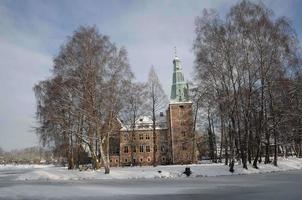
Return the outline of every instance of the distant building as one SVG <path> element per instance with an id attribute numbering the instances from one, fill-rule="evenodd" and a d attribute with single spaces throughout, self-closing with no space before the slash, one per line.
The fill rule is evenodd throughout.
<path id="1" fill-rule="evenodd" d="M 110 139 L 110 162 L 111 166 L 128 166 L 132 164 L 137 165 L 153 165 L 154 159 L 156 160 L 155 165 L 162 164 L 186 164 L 193 163 L 195 154 L 194 149 L 193 116 L 192 107 L 192 103 L 189 98 L 188 91 L 188 85 L 185 81 L 182 71 L 180 59 L 175 55 L 173 62 L 173 76 L 170 102 L 165 113 L 161 112 L 156 118 L 156 141 L 154 146 L 153 135 L 153 127 L 151 118 L 146 116 L 140 117 L 137 121 L 134 128 L 130 130 L 126 125 L 121 124 L 122 127 L 118 133 Z M 155 159 L 154 156 L 154 150 L 155 152 Z"/>

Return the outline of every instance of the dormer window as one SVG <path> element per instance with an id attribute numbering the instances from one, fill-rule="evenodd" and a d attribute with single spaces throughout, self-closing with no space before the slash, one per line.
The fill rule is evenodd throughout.
<path id="1" fill-rule="evenodd" d="M 163 117 L 164 116 L 163 112 L 160 112 L 160 117 Z"/>
<path id="2" fill-rule="evenodd" d="M 138 120 L 141 122 L 144 120 L 141 118 Z"/>

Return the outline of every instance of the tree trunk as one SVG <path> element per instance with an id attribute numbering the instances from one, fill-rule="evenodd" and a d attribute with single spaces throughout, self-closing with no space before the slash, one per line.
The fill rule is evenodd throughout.
<path id="1" fill-rule="evenodd" d="M 249 164 L 252 164 L 253 148 L 253 145 L 255 142 L 252 137 L 252 132 L 249 128 L 249 134 L 248 138 L 249 136 L 248 149 L 248 160 Z"/>
<path id="2" fill-rule="evenodd" d="M 212 129 L 212 136 L 213 140 L 212 138 L 213 144 L 213 148 L 214 158 L 214 162 L 217 163 L 217 147 L 216 138 L 215 129 L 214 125 L 213 118 L 211 119 L 212 123 L 211 121 Z"/>
<path id="3" fill-rule="evenodd" d="M 107 149 L 107 144 L 106 146 L 107 141 L 105 141 L 110 139 L 105 139 L 107 138 L 103 139 L 99 147 L 101 157 L 103 165 L 105 170 L 105 174 L 109 174 L 110 172 L 110 163 L 108 161 L 109 157 L 108 159 L 108 155 L 107 152 L 104 152 L 104 149 Z"/>
<path id="4" fill-rule="evenodd" d="M 156 129 L 156 120 L 155 113 L 156 115 L 155 110 L 155 94 L 153 94 L 152 98 L 153 102 L 151 103 L 153 103 L 152 108 L 152 114 L 153 130 L 153 148 L 154 146 L 153 151 L 153 166 L 155 167 L 157 165 L 157 161 L 156 156 L 155 146 L 157 146 L 157 142 Z M 159 148 L 161 147 L 157 147 L 157 150 L 161 149 Z"/>
<path id="5" fill-rule="evenodd" d="M 228 134 L 229 135 L 225 134 L 225 141 L 224 139 L 225 143 L 225 148 L 224 146 L 225 152 L 225 165 L 228 165 L 229 163 L 229 150 L 230 140 L 231 142 L 230 138 L 231 130 L 230 125 L 228 125 Z M 227 136 L 229 136 L 229 141 L 227 137 Z"/>
<path id="6" fill-rule="evenodd" d="M 95 170 L 100 169 L 100 163 L 98 158 L 96 154 L 95 153 L 95 152 L 90 153 L 92 154 L 91 157 L 92 161 L 91 159 L 92 163 L 92 168 Z"/>
<path id="7" fill-rule="evenodd" d="M 265 150 L 265 162 L 263 163 L 267 164 L 270 163 L 270 137 L 268 133 L 266 133 L 266 137 Z"/>
<path id="8" fill-rule="evenodd" d="M 222 116 L 220 117 L 221 121 L 221 134 L 220 149 L 219 158 L 219 162 L 222 163 L 222 154 L 224 142 L 224 124 Z"/>
<path id="9" fill-rule="evenodd" d="M 193 129 L 193 150 L 192 154 L 193 158 L 193 163 L 196 163 L 197 162 L 196 153 L 196 129 L 197 117 L 199 106 L 199 99 L 196 104 L 196 109 L 194 114 Z"/>
<path id="10" fill-rule="evenodd" d="M 258 132 L 260 130 L 256 131 L 256 139 L 257 147 L 255 157 L 253 163 L 253 167 L 256 169 L 258 169 L 258 166 L 257 165 L 260 154 L 261 148 L 261 140 L 259 135 L 261 134 Z"/>
<path id="11" fill-rule="evenodd" d="M 224 144 L 225 156 L 224 155 L 225 159 L 225 165 L 228 165 L 229 159 L 228 147 L 229 143 L 228 145 L 227 135 L 225 134 Z"/>
<path id="12" fill-rule="evenodd" d="M 277 137 L 275 129 L 274 132 L 274 158 L 273 162 L 274 166 L 277 166 L 278 153 L 277 146 Z"/>
<path id="13" fill-rule="evenodd" d="M 68 169 L 73 169 L 75 168 L 74 159 L 74 153 L 73 142 L 72 133 L 70 133 L 70 138 L 69 153 L 69 158 L 68 165 Z"/>
<path id="14" fill-rule="evenodd" d="M 229 167 L 229 171 L 232 173 L 234 172 L 235 156 L 235 143 L 234 145 L 235 141 L 234 137 L 235 135 L 234 124 L 234 120 L 232 120 L 232 126 L 234 127 L 231 127 L 231 130 L 229 136 L 230 134 L 229 138 L 230 137 L 229 141 L 230 143 L 230 151 L 231 155 Z M 232 117 L 230 118 L 232 119 Z"/>
<path id="15" fill-rule="evenodd" d="M 208 109 L 208 133 L 209 149 L 210 157 L 212 161 L 212 162 L 216 162 L 215 156 L 214 143 L 214 137 L 216 136 L 213 136 L 212 127 L 212 121 L 210 117 L 210 113 Z"/>

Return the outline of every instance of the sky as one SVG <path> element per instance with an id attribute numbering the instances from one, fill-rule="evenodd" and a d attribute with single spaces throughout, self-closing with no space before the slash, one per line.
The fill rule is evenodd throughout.
<path id="1" fill-rule="evenodd" d="M 68 36 L 72 35 L 73 31 L 81 25 L 95 25 L 101 34 L 106 35 L 118 46 L 123 46 L 127 49 L 129 61 L 137 80 L 142 82 L 147 80 L 148 72 L 153 64 L 166 93 L 170 95 L 170 87 L 172 80 L 172 61 L 174 54 L 174 47 L 178 48 L 176 53 L 181 60 L 185 79 L 190 80 L 193 75 L 194 57 L 192 46 L 194 39 L 194 19 L 199 16 L 204 8 L 215 8 L 223 18 L 231 6 L 238 2 L 238 0 L 138 0 L 112 0 L 108 1 L 96 0 L 25 0 L 21 1 L 15 0 L 0 0 L 0 139 L 0 147 L 8 151 L 13 149 L 29 147 L 40 144 L 33 130 L 36 125 L 35 120 L 35 99 L 32 87 L 40 81 L 50 77 L 53 64 L 52 60 L 58 53 L 60 46 L 66 42 Z M 302 39 L 302 0 L 263 0 L 264 4 L 273 10 L 276 16 L 286 16 L 290 18 L 300 40 Z"/>

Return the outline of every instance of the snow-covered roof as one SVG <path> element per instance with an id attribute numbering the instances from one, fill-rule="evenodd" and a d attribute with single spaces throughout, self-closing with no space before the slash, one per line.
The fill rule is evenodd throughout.
<path id="1" fill-rule="evenodd" d="M 192 101 L 179 102 L 179 101 L 172 100 L 171 99 L 169 104 L 192 104 Z"/>
<path id="2" fill-rule="evenodd" d="M 152 117 L 150 116 L 140 116 L 136 121 L 135 126 L 135 130 L 152 130 L 153 128 L 153 124 Z M 167 129 L 167 121 L 166 117 L 163 113 L 159 113 L 161 114 L 156 115 L 156 127 L 154 127 L 158 130 L 165 129 Z M 130 130 L 132 129 L 130 125 L 123 124 L 121 131 L 125 131 Z"/>
<path id="3" fill-rule="evenodd" d="M 141 124 L 152 123 L 153 122 L 150 116 L 141 116 L 141 118 L 140 116 L 138 120 L 136 120 L 136 124 Z"/>

